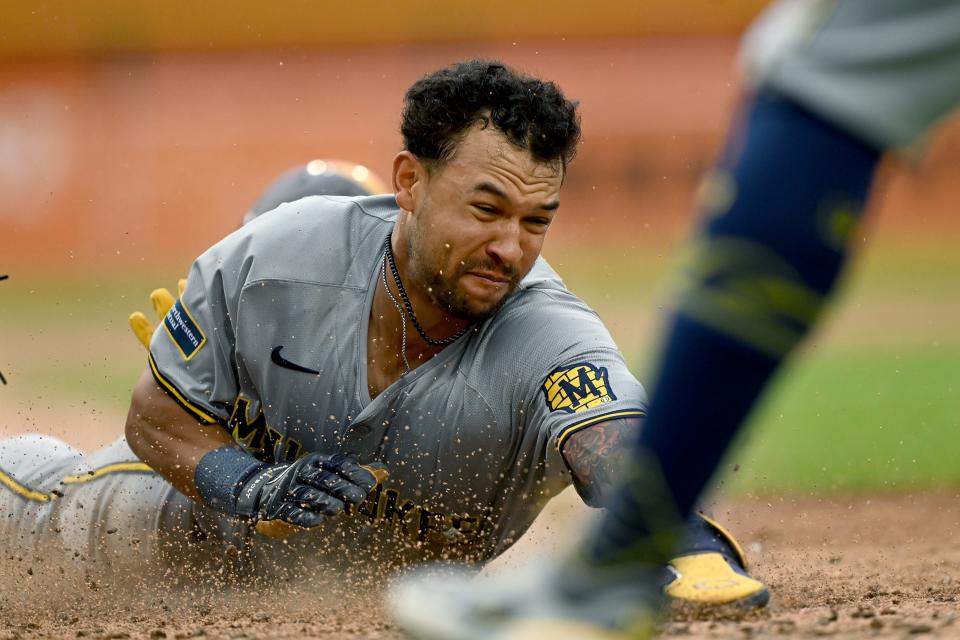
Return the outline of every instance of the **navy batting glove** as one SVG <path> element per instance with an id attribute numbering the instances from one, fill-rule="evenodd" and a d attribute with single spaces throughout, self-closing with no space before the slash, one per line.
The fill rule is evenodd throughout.
<path id="1" fill-rule="evenodd" d="M 342 512 L 347 504 L 360 505 L 377 482 L 373 474 L 360 466 L 354 459 L 343 454 L 326 455 L 314 453 L 307 455 L 292 463 L 280 463 L 272 465 L 255 474 L 244 483 L 240 490 L 236 504 L 236 513 L 260 520 L 280 520 L 305 528 L 317 526 L 328 516 L 336 515 Z"/>
<path id="2" fill-rule="evenodd" d="M 260 520 L 280 520 L 305 528 L 317 526 L 327 517 L 341 513 L 348 504 L 359 505 L 378 481 L 372 472 L 359 465 L 355 457 L 339 453 L 331 455 L 311 453 L 292 463 L 269 464 L 258 461 L 235 447 L 225 446 L 210 452 L 203 457 L 197 467 L 195 478 L 198 491 L 207 504 L 225 513 Z"/>

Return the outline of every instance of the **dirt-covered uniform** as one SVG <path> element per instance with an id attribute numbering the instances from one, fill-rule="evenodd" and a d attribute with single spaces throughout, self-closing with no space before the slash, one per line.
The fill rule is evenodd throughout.
<path id="1" fill-rule="evenodd" d="M 158 531 L 186 531 L 206 545 L 249 543 L 255 555 L 282 553 L 287 558 L 326 557 L 388 564 L 436 556 L 485 560 L 504 550 L 526 530 L 546 500 L 572 481 L 559 451 L 572 433 L 608 418 L 643 416 L 646 397 L 597 315 L 570 291 L 541 259 L 497 313 L 371 399 L 367 383 L 367 328 L 385 245 L 399 209 L 391 195 L 356 199 L 313 197 L 291 203 L 233 233 L 195 261 L 185 291 L 158 328 L 151 343 L 150 366 L 158 383 L 199 421 L 222 424 L 245 450 L 266 461 L 292 460 L 305 452 L 357 454 L 361 462 L 385 462 L 391 475 L 359 508 L 281 543 L 258 535 L 245 522 L 191 502 L 141 465 L 122 441 L 86 458 L 65 449 L 58 464 L 45 453 L 64 446 L 47 439 L 26 462 L 15 463 L 0 444 L 0 467 L 14 490 L 0 491 L 0 513 L 17 515 L 1 520 L 5 539 L 27 543 L 38 528 L 65 539 L 68 548 L 86 544 L 86 553 L 122 554 L 136 537 L 140 548 L 153 543 Z M 44 496 L 55 490 L 64 495 L 41 501 L 24 494 L 23 488 Z M 62 484 L 64 478 L 90 472 L 89 481 Z M 102 471 L 121 462 L 133 465 Z"/>

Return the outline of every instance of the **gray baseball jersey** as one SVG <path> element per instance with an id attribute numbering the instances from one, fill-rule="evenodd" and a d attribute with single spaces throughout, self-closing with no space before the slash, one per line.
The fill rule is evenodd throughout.
<path id="1" fill-rule="evenodd" d="M 185 291 L 158 328 L 151 345 L 150 366 L 159 384 L 199 421 L 222 424 L 249 453 L 268 461 L 293 459 L 307 451 L 354 453 L 364 462 L 386 463 L 391 477 L 356 510 L 282 544 L 253 535 L 245 523 L 190 502 L 170 489 L 149 496 L 166 507 L 158 528 L 200 526 L 206 539 L 232 543 L 253 537 L 255 553 L 317 558 L 345 556 L 389 565 L 426 558 L 489 559 L 510 545 L 528 527 L 544 503 L 572 481 L 559 451 L 571 434 L 605 419 L 643 416 L 645 396 L 597 315 L 567 289 L 542 259 L 497 313 L 372 399 L 367 392 L 367 325 L 386 240 L 398 211 L 392 195 L 357 199 L 314 197 L 291 203 L 233 233 L 195 261 Z M 114 454 L 132 460 L 124 444 L 116 444 Z"/>
<path id="2" fill-rule="evenodd" d="M 754 24 L 744 39 L 742 57 L 749 77 L 755 85 L 787 95 L 823 117 L 882 148 L 908 146 L 955 107 L 960 96 L 960 4 L 955 0 L 782 0 L 772 5 Z"/>

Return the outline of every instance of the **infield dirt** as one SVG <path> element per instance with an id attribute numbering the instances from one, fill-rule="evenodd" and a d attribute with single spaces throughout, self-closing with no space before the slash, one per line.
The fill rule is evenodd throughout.
<path id="1" fill-rule="evenodd" d="M 721 500 L 714 513 L 738 535 L 750 558 L 754 575 L 768 583 L 773 595 L 769 607 L 753 612 L 676 610 L 665 624 L 665 638 L 838 637 L 904 638 L 913 637 L 960 637 L 957 600 L 960 592 L 960 494 L 942 491 L 904 494 L 819 497 L 742 496 Z M 383 618 L 379 591 L 367 585 L 347 585 L 320 578 L 308 586 L 293 583 L 267 584 L 242 589 L 188 586 L 171 576 L 165 583 L 147 583 L 138 575 L 65 577 L 57 568 L 56 549 L 41 558 L 3 558 L 0 594 L 0 640 L 35 638 L 218 638 L 241 639 L 314 637 L 328 639 L 399 639 L 404 637 Z M 509 570 L 526 561 L 531 550 L 560 549 L 582 519 L 582 510 L 573 494 L 561 494 L 526 538 L 494 564 L 493 571 Z"/>

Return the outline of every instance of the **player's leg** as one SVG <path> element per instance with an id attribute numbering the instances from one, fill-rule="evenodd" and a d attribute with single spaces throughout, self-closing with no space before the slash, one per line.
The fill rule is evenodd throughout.
<path id="1" fill-rule="evenodd" d="M 186 540 L 192 524 L 189 500 L 182 496 L 162 477 L 140 461 L 122 437 L 112 443 L 77 460 L 60 480 L 60 490 L 63 495 L 56 503 L 52 518 L 57 528 L 59 543 L 71 553 L 76 553 L 99 566 L 116 569 L 138 563 L 144 569 L 157 562 L 161 554 L 160 546 L 168 531 L 176 529 L 183 531 L 181 538 Z"/>
<path id="2" fill-rule="evenodd" d="M 140 461 L 122 437 L 111 444 L 76 461 L 66 477 L 61 480 L 63 497 L 58 502 L 52 518 L 58 535 L 58 544 L 96 567 L 142 578 L 175 574 L 180 581 L 191 581 L 195 584 L 218 584 L 248 577 L 257 559 L 248 548 L 251 531 L 248 523 L 199 506 L 174 488 L 167 480 Z"/>
<path id="3" fill-rule="evenodd" d="M 189 502 L 133 455 L 123 438 L 87 456 L 57 439 L 40 435 L 23 435 L 0 442 L 0 533 L 4 550 L 20 554 L 41 554 L 50 548 L 101 569 L 116 568 L 126 562 L 141 564 L 159 556 L 162 541 L 178 529 L 184 541 L 194 525 Z"/>
<path id="4" fill-rule="evenodd" d="M 678 518 L 689 512 L 738 428 L 773 373 L 814 324 L 843 264 L 880 149 L 912 143 L 960 101 L 960 3 L 936 0 L 905 3 L 894 0 L 849 0 L 845 2 L 781 2 L 756 23 L 745 40 L 744 57 L 750 75 L 761 91 L 730 140 L 724 165 L 705 191 L 711 196 L 686 275 L 688 284 L 679 296 L 654 381 L 653 407 L 639 442 L 663 477 L 652 481 L 638 473 L 631 489 L 619 493 L 615 506 L 591 539 L 587 558 L 616 557 L 658 523 L 640 521 L 657 483 L 667 492 L 663 499 L 676 507 Z"/>
<path id="5" fill-rule="evenodd" d="M 27 552 L 33 549 L 36 542 L 50 530 L 51 507 L 56 499 L 60 479 L 75 465 L 82 455 L 78 450 L 55 438 L 36 434 L 25 434 L 0 441 L 0 546 L 8 555 Z"/>
<path id="6" fill-rule="evenodd" d="M 761 93 L 749 105 L 741 128 L 731 137 L 730 164 L 721 166 L 714 178 L 714 200 L 708 208 L 695 245 L 659 362 L 649 417 L 640 438 L 641 456 L 631 482 L 617 497 L 583 553 L 587 562 L 603 565 L 640 554 L 653 562 L 670 551 L 671 541 L 663 536 L 664 521 L 649 521 L 651 505 L 680 519 L 690 512 L 753 403 L 774 372 L 816 322 L 844 264 L 880 152 L 782 97 Z"/>
<path id="7" fill-rule="evenodd" d="M 75 459 L 82 455 L 80 451 L 54 437 L 37 434 L 24 434 L 0 440 L 0 469 L 9 476 L 26 480 L 26 475 L 41 472 L 45 467 L 58 464 L 67 459 Z"/>

